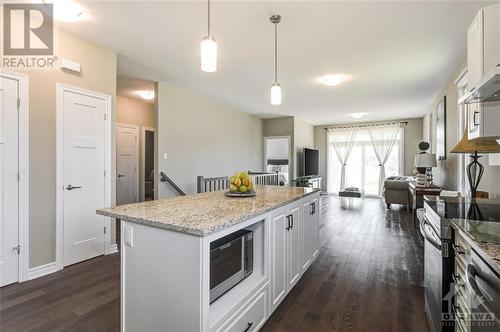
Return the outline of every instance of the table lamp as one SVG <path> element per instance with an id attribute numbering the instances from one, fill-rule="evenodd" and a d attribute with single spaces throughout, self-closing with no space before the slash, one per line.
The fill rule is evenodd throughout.
<path id="1" fill-rule="evenodd" d="M 468 129 L 466 128 L 462 138 L 450 152 L 453 153 L 469 153 L 472 160 L 470 164 L 467 167 L 467 175 L 471 191 L 471 197 L 475 198 L 478 187 L 484 171 L 484 167 L 480 164 L 478 160 L 481 156 L 477 154 L 500 153 L 500 144 L 494 139 L 490 139 L 468 140 Z"/>
<path id="2" fill-rule="evenodd" d="M 416 154 L 415 159 L 414 166 L 418 168 L 419 167 L 425 168 L 426 169 L 425 180 L 425 185 L 428 186 L 432 185 L 433 178 L 432 173 L 432 167 L 437 167 L 437 164 L 436 155 L 431 153 L 423 153 L 421 154 Z M 420 180 L 417 184 L 421 185 Z"/>

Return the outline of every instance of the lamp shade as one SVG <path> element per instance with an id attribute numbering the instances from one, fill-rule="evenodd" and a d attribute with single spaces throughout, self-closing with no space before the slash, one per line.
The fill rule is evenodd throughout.
<path id="1" fill-rule="evenodd" d="M 425 153 L 421 154 L 417 154 L 415 157 L 414 167 L 437 167 L 437 162 L 436 155 L 434 154 Z"/>
<path id="2" fill-rule="evenodd" d="M 475 153 L 475 152 L 483 154 L 494 153 L 500 153 L 500 144 L 494 139 L 470 140 L 468 140 L 468 129 L 466 128 L 465 132 L 462 138 L 455 146 L 450 152 L 453 153 Z"/>

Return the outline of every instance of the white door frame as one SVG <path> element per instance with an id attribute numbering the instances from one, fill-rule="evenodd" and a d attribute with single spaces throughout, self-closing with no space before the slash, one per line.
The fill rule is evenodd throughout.
<path id="1" fill-rule="evenodd" d="M 141 201 L 145 201 L 145 148 L 145 141 L 146 131 L 151 131 L 156 134 L 156 132 L 154 128 L 148 127 L 142 127 L 141 130 L 141 140 L 142 144 L 141 149 L 142 147 L 141 154 L 141 161 L 142 171 L 139 177 L 139 179 L 141 186 L 141 193 L 142 193 L 141 197 Z"/>
<path id="2" fill-rule="evenodd" d="M 19 211 L 18 215 L 19 231 L 18 235 L 20 248 L 19 261 L 18 282 L 28 280 L 29 260 L 29 100 L 29 76 L 27 75 L 5 70 L 0 68 L 0 76 L 6 78 L 18 81 L 18 95 L 20 99 L 18 121 L 18 146 L 19 180 L 18 184 L 19 192 L 18 207 Z"/>
<path id="3" fill-rule="evenodd" d="M 105 100 L 105 132 L 104 136 L 105 142 L 104 146 L 105 156 L 105 207 L 111 206 L 112 188 L 112 172 L 111 168 L 112 162 L 112 116 L 112 96 L 60 83 L 56 83 L 56 132 L 57 136 L 56 143 L 56 265 L 58 270 L 63 269 L 64 263 L 64 228 L 63 205 L 63 197 L 64 191 L 63 184 L 63 162 L 64 158 L 63 139 L 63 98 L 64 92 L 71 92 Z M 104 226 L 106 230 L 105 235 L 105 242 L 104 253 L 108 254 L 116 252 L 116 244 L 111 245 L 111 218 L 106 217 Z"/>
<path id="4" fill-rule="evenodd" d="M 136 149 L 137 154 L 136 157 L 136 173 L 137 171 L 136 177 L 137 181 L 136 185 L 137 191 L 137 202 L 140 202 L 139 197 L 140 180 L 139 171 L 140 156 L 139 155 L 140 150 L 139 149 L 139 131 L 140 127 L 137 125 L 129 124 L 120 122 L 116 122 L 115 125 L 115 131 L 117 127 L 122 127 L 132 129 L 136 131 L 137 132 Z M 115 143 L 118 144 L 118 138 Z M 117 151 L 116 157 L 118 158 L 118 153 Z M 118 163 L 116 161 L 116 168 Z M 118 151 L 118 149 L 115 150 Z"/>

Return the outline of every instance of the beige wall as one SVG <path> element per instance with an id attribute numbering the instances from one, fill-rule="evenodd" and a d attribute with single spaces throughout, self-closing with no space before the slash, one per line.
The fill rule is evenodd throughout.
<path id="1" fill-rule="evenodd" d="M 143 127 L 156 129 L 156 116 L 153 103 L 149 103 L 134 99 L 121 96 L 117 96 L 116 103 L 116 122 L 121 123 L 139 126 L 139 180 L 144 172 L 143 167 L 144 160 L 143 159 L 143 142 L 142 129 Z M 142 184 L 139 184 L 138 192 L 140 199 L 143 197 Z"/>
<path id="2" fill-rule="evenodd" d="M 189 89 L 183 88 L 168 83 L 158 82 L 157 107 L 159 170 L 164 172 L 182 189 L 188 194 L 196 192 L 196 176 L 201 175 L 208 177 L 230 175 L 238 171 L 247 170 L 262 170 L 263 140 L 262 119 L 242 112 L 195 93 Z M 171 196 L 173 192 L 167 183 L 159 183 L 159 194 L 160 198 Z M 167 161 L 163 157 L 164 153 L 168 154 Z"/>
<path id="3" fill-rule="evenodd" d="M 294 177 L 296 178 L 303 175 L 303 148 L 315 148 L 315 139 L 314 126 L 302 120 L 295 117 L 294 120 L 294 138 L 293 143 L 295 154 L 294 159 Z"/>
<path id="4" fill-rule="evenodd" d="M 116 92 L 116 53 L 85 40 L 61 31 L 59 35 L 59 57 L 68 58 L 81 64 L 82 71 L 80 75 L 58 70 L 46 70 L 23 72 L 29 75 L 29 118 L 30 126 L 29 130 L 30 190 L 29 195 L 30 209 L 29 234 L 30 268 L 53 262 L 55 261 L 56 227 L 56 82 L 62 83 L 99 92 L 113 96 L 113 102 Z"/>
<path id="5" fill-rule="evenodd" d="M 406 121 L 409 123 L 405 126 L 404 135 L 404 175 L 412 175 L 414 159 L 415 154 L 419 152 L 417 144 L 422 141 L 423 127 L 423 120 L 419 118 L 415 118 L 413 119 L 409 119 L 393 120 L 396 121 Z M 319 149 L 320 153 L 320 174 L 323 178 L 322 184 L 324 189 L 326 189 L 326 163 L 327 165 L 326 156 L 326 132 L 324 128 L 332 125 L 314 126 L 315 145 L 316 149 Z M 358 123 L 361 124 L 372 124 L 377 122 L 372 122 L 370 123 Z"/>
<path id="6" fill-rule="evenodd" d="M 458 155 L 449 153 L 464 133 L 458 130 L 458 113 L 457 90 L 455 81 L 466 66 L 466 60 L 463 60 L 449 79 L 447 84 L 438 95 L 428 111 L 424 119 L 423 132 L 423 137 L 428 140 L 429 134 L 429 130 L 431 131 L 433 152 L 435 152 L 435 143 L 436 131 L 435 114 L 437 105 L 443 96 L 446 96 L 446 151 L 447 153 L 446 160 L 438 161 L 438 167 L 433 169 L 434 178 L 434 182 L 439 185 L 448 190 L 459 190 L 458 177 L 458 165 L 459 167 Z M 500 166 L 488 166 L 488 157 L 483 157 L 480 161 L 486 170 L 481 181 L 479 189 L 490 193 L 490 198 L 498 198 L 500 195 Z M 467 161 L 471 160 L 467 156 Z"/>

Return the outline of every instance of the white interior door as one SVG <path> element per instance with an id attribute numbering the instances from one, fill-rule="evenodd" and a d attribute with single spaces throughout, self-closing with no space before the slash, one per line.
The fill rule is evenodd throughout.
<path id="1" fill-rule="evenodd" d="M 103 254 L 105 245 L 104 240 L 105 223 L 104 218 L 96 214 L 96 209 L 105 207 L 105 115 L 106 103 L 104 99 L 63 89 L 62 103 L 63 123 L 63 134 L 62 179 L 63 187 L 64 266 L 76 263 Z"/>
<path id="2" fill-rule="evenodd" d="M 117 160 L 116 201 L 116 205 L 138 202 L 138 134 L 139 136 L 138 128 L 139 127 L 119 124 L 116 128 L 117 152 Z"/>
<path id="3" fill-rule="evenodd" d="M 19 252 L 18 243 L 19 245 L 18 194 L 18 97 L 18 82 L 14 80 L 0 77 L 0 175 L 0 287 L 15 282 L 19 281 L 19 261 L 18 256 Z"/>

